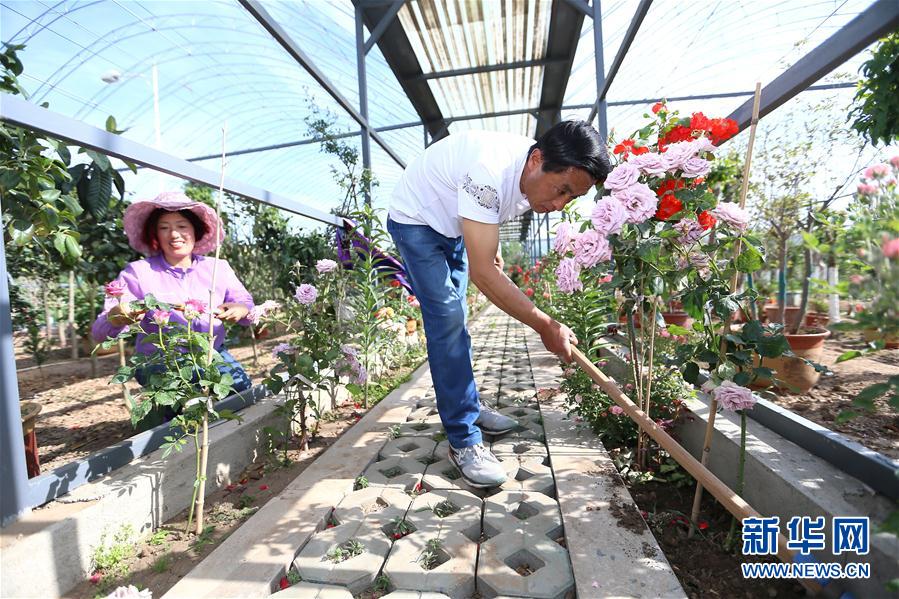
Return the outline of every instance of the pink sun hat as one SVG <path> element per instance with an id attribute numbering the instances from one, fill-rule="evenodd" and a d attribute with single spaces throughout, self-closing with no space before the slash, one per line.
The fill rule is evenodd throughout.
<path id="1" fill-rule="evenodd" d="M 125 233 L 132 248 L 145 255 L 151 255 L 158 252 L 149 247 L 143 239 L 144 226 L 151 213 L 158 208 L 171 212 L 175 212 L 185 209 L 189 210 L 199 217 L 206 227 L 206 233 L 196 242 L 192 253 L 202 255 L 214 250 L 224 239 L 224 228 L 214 209 L 205 204 L 194 201 L 181 192 L 171 191 L 162 193 L 152 200 L 142 200 L 132 203 L 126 208 L 123 219 Z M 216 239 L 215 230 L 220 233 Z"/>

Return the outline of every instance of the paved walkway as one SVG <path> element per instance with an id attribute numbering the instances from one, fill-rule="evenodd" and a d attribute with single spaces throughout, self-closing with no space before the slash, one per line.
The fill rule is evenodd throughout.
<path id="1" fill-rule="evenodd" d="M 293 545 L 291 568 L 303 581 L 273 596 L 348 599 L 377 587 L 392 589 L 389 599 L 518 597 L 564 599 L 578 597 L 684 597 L 683 593 L 649 531 L 615 521 L 623 509 L 642 523 L 607 454 L 591 432 L 567 419 L 559 399 L 538 402 L 537 387 L 557 383 L 560 372 L 557 361 L 545 351 L 531 331 L 495 308 L 489 308 L 471 325 L 474 365 L 482 402 L 519 421 L 517 429 L 499 437 L 484 437 L 508 471 L 508 481 L 501 487 L 484 491 L 467 486 L 447 459 L 447 445 L 428 376 L 380 404 L 314 464 L 281 495 L 297 505 L 266 506 L 240 529 L 243 539 L 229 539 L 166 597 L 250 595 L 270 584 L 278 552 Z M 564 490 L 561 510 L 557 488 Z M 252 587 L 254 575 L 263 580 Z"/>

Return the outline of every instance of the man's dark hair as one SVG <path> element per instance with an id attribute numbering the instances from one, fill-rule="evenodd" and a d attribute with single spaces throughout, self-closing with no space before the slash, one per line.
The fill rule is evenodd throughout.
<path id="1" fill-rule="evenodd" d="M 157 226 L 160 219 L 163 215 L 175 211 L 169 211 L 162 208 L 156 208 L 151 213 L 145 222 L 143 232 L 143 240 L 148 247 L 153 247 L 154 241 L 158 241 L 156 237 Z M 207 227 L 200 217 L 190 210 L 183 209 L 176 212 L 186 218 L 193 226 L 195 242 L 197 242 L 207 233 Z"/>
<path id="2" fill-rule="evenodd" d="M 529 149 L 529 156 L 536 149 L 540 148 L 543 158 L 542 170 L 546 172 L 560 172 L 572 167 L 583 169 L 599 182 L 603 182 L 611 170 L 611 166 L 606 147 L 599 133 L 589 122 L 576 120 L 567 120 L 554 125 Z"/>

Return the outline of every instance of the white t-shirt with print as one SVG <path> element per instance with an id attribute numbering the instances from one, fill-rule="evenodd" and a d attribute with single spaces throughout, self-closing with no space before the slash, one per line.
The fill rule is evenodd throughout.
<path id="1" fill-rule="evenodd" d="M 523 136 L 491 131 L 467 131 L 448 136 L 430 146 L 406 168 L 393 192 L 388 215 L 398 223 L 427 225 L 448 238 L 462 236 L 462 218 L 490 224 L 498 224 L 522 214 L 530 208 L 526 197 L 520 192 L 520 180 L 529 150 L 536 141 Z"/>

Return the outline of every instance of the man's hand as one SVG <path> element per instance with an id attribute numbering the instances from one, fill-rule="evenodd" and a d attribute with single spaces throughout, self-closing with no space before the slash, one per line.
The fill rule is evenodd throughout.
<path id="1" fill-rule="evenodd" d="M 249 309 L 243 304 L 231 302 L 233 303 L 224 303 L 217 308 L 216 313 L 216 317 L 222 321 L 236 322 L 242 319 L 248 315 Z"/>
<path id="2" fill-rule="evenodd" d="M 566 363 L 572 362 L 572 358 L 571 345 L 577 345 L 578 341 L 574 333 L 569 327 L 552 319 L 544 329 L 540 331 L 541 339 L 547 350 L 557 355 Z"/>

